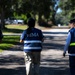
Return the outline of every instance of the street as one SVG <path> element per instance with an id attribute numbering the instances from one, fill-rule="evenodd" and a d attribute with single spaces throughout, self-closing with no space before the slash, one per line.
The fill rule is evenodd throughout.
<path id="1" fill-rule="evenodd" d="M 67 53 L 66 57 L 64 57 L 62 56 L 63 52 L 66 39 L 68 31 L 68 29 L 63 29 L 65 30 L 61 29 L 53 29 L 49 30 L 43 30 L 43 35 L 44 33 L 45 39 L 43 45 L 43 49 L 41 53 L 41 60 L 40 71 L 40 75 L 69 75 L 69 67 L 68 63 L 69 65 L 68 59 L 68 55 Z M 0 75 L 25 75 L 25 67 L 24 63 L 25 65 L 23 51 L 23 46 L 21 45 L 17 45 L 10 50 L 5 50 L 4 52 L 0 53 Z"/>
<path id="2" fill-rule="evenodd" d="M 45 40 L 43 46 L 42 57 L 41 66 L 44 68 L 40 69 L 44 72 L 41 74 L 39 75 L 69 75 L 69 67 L 68 63 L 69 65 L 68 60 L 68 53 L 65 58 L 62 56 L 64 48 L 64 46 L 66 39 L 68 31 L 68 29 L 62 30 L 64 29 L 53 29 L 49 31 L 44 32 L 46 31 L 43 31 L 43 32 L 45 36 Z"/>

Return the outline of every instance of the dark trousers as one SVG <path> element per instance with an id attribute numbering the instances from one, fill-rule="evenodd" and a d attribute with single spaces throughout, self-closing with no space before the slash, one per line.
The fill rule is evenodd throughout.
<path id="1" fill-rule="evenodd" d="M 75 56 L 69 56 L 69 63 L 70 71 L 71 75 L 75 75 Z"/>

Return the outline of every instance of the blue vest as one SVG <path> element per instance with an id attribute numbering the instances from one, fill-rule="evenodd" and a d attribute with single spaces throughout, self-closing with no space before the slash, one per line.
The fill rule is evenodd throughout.
<path id="1" fill-rule="evenodd" d="M 43 35 L 41 31 L 41 30 L 34 28 L 33 27 L 31 31 L 28 35 L 27 32 L 27 30 L 24 31 L 21 37 L 22 40 L 24 40 L 24 50 L 25 52 L 36 51 L 41 51 L 42 49 L 42 43 Z"/>
<path id="2" fill-rule="evenodd" d="M 71 35 L 71 38 L 70 45 L 68 49 L 68 53 L 73 54 L 75 54 L 75 28 L 73 28 L 69 31 Z"/>

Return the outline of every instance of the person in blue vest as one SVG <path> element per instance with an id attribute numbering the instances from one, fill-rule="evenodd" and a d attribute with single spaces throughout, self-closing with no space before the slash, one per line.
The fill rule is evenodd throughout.
<path id="1" fill-rule="evenodd" d="M 40 56 L 42 49 L 42 45 L 44 37 L 42 31 L 39 29 L 35 28 L 35 19 L 31 18 L 28 20 L 28 25 L 27 23 L 28 27 L 26 30 L 24 30 L 21 36 L 20 41 L 21 43 L 24 42 L 24 51 L 25 59 L 26 71 L 26 75 L 39 75 L 39 71 L 40 61 Z"/>
<path id="2" fill-rule="evenodd" d="M 71 28 L 69 31 L 66 41 L 66 43 L 64 49 L 63 56 L 65 57 L 66 52 L 68 49 L 69 57 L 69 63 L 70 71 L 71 75 L 75 75 L 75 19 L 71 19 L 73 20 L 70 20 L 69 24 Z"/>

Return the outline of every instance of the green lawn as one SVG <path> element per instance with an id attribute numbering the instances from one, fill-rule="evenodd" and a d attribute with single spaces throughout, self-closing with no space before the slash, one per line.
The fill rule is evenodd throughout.
<path id="1" fill-rule="evenodd" d="M 3 30 L 2 29 L 3 33 L 20 33 L 27 28 L 27 25 L 6 25 L 5 27 L 7 28 Z"/>
<path id="2" fill-rule="evenodd" d="M 16 44 L 20 43 L 19 42 L 20 36 L 4 36 L 3 41 L 2 39 L 2 43 L 0 43 L 0 52 L 3 52 L 1 51 L 6 50 L 10 48 Z"/>
<path id="3" fill-rule="evenodd" d="M 14 45 L 19 43 L 20 37 L 21 36 L 14 36 L 10 35 L 12 36 L 4 36 L 2 42 L 1 44 L 0 42 L 0 52 L 3 52 L 1 51 L 6 50 L 14 46 Z M 7 34 L 16 33 L 22 33 L 23 31 L 24 30 L 28 27 L 25 25 L 6 25 L 6 29 L 2 30 L 3 33 L 9 33 Z"/>

